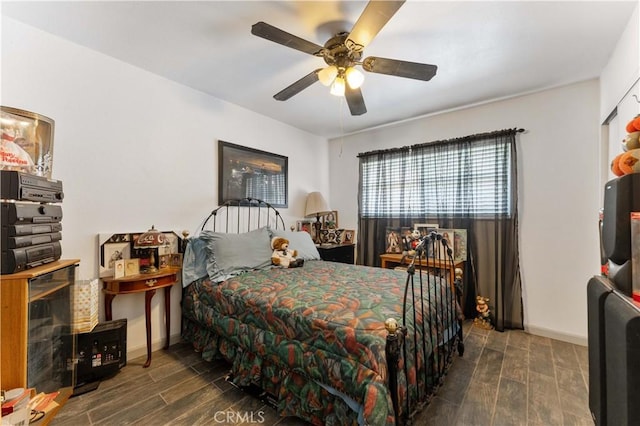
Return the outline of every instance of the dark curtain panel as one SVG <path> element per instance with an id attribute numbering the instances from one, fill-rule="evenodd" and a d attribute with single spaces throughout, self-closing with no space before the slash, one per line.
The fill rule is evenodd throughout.
<path id="1" fill-rule="evenodd" d="M 360 154 L 358 264 L 380 266 L 380 256 L 385 250 L 386 227 L 413 227 L 413 223 L 438 223 L 441 228 L 461 228 L 467 230 L 467 259 L 464 272 L 465 280 L 464 312 L 467 317 L 475 317 L 475 295 L 490 297 L 493 323 L 498 331 L 507 328 L 523 328 L 523 310 L 518 245 L 517 176 L 516 129 L 501 131 L 375 152 Z"/>

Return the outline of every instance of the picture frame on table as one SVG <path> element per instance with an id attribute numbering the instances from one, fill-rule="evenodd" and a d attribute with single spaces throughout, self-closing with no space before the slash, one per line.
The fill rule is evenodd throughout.
<path id="1" fill-rule="evenodd" d="M 140 274 L 139 259 L 137 258 L 133 258 L 131 259 L 126 259 L 125 262 L 125 276 L 129 276 L 138 275 Z"/>
<path id="2" fill-rule="evenodd" d="M 430 231 L 435 230 L 437 231 L 439 228 L 439 224 L 435 223 L 414 223 L 414 230 L 419 230 L 421 235 L 421 236 L 425 236 L 429 234 Z"/>
<path id="3" fill-rule="evenodd" d="M 403 249 L 401 237 L 401 229 L 398 227 L 387 227 L 385 234 L 385 253 L 398 254 L 402 253 Z"/>
<path id="4" fill-rule="evenodd" d="M 158 269 L 162 269 L 170 267 L 169 266 L 171 255 L 169 254 L 163 254 L 159 256 L 158 267 Z"/>
<path id="5" fill-rule="evenodd" d="M 288 207 L 288 157 L 219 140 L 218 145 L 218 204 L 223 205 L 226 201 L 246 198 L 250 192 L 252 198 L 257 198 L 275 207 Z"/>
<path id="6" fill-rule="evenodd" d="M 331 211 L 325 215 L 320 217 L 320 220 L 322 225 L 322 229 L 336 229 L 339 227 L 338 216 L 338 211 Z"/>
<path id="7" fill-rule="evenodd" d="M 454 240 L 453 244 L 454 254 L 454 261 L 458 262 L 467 260 L 467 229 L 454 229 Z"/>
<path id="8" fill-rule="evenodd" d="M 421 239 L 428 236 L 432 231 L 438 232 L 439 228 L 439 224 L 435 223 L 414 223 L 414 230 L 418 231 Z M 434 248 L 434 244 L 427 241 L 423 243 L 426 250 L 424 255 L 429 258 L 435 257 L 433 252 Z"/>
<path id="9" fill-rule="evenodd" d="M 106 243 L 102 246 L 101 255 L 100 267 L 110 275 L 115 275 L 115 262 L 121 260 L 130 258 L 131 255 L 130 242 L 117 242 L 115 243 Z"/>
<path id="10" fill-rule="evenodd" d="M 342 234 L 342 230 L 336 229 L 330 228 L 332 229 L 321 229 L 321 240 L 323 244 L 332 245 L 342 244 L 341 238 Z"/>
<path id="11" fill-rule="evenodd" d="M 115 276 L 115 272 L 114 268 L 116 260 L 123 260 L 136 259 L 138 267 L 138 272 L 148 265 L 149 250 L 154 250 L 157 256 L 155 261 L 158 261 L 158 256 L 162 254 L 167 254 L 182 253 L 183 249 L 182 238 L 172 231 L 162 231 L 165 237 L 166 243 L 161 247 L 150 249 L 134 248 L 138 237 L 144 232 L 126 233 L 99 233 L 98 238 L 99 260 L 99 277 Z M 125 264 L 125 271 L 126 275 L 135 275 L 135 273 L 126 273 L 127 269 L 131 270 L 134 266 Z"/>
<path id="12" fill-rule="evenodd" d="M 183 259 L 183 254 L 181 253 L 173 253 L 171 254 L 170 255 L 169 262 L 169 266 L 172 267 L 182 267 Z"/>
<path id="13" fill-rule="evenodd" d="M 442 239 L 447 241 L 447 245 L 452 251 L 452 257 L 455 258 L 454 239 L 454 229 L 445 229 L 441 228 L 437 231 L 442 235 Z M 448 260 L 447 252 L 444 248 L 444 245 L 441 244 L 441 247 L 437 254 L 441 260 Z"/>
<path id="14" fill-rule="evenodd" d="M 356 240 L 356 231 L 351 229 L 343 229 L 342 232 L 341 236 L 341 240 L 343 244 L 355 244 Z"/>
<path id="15" fill-rule="evenodd" d="M 126 260 L 124 259 L 119 259 L 114 262 L 114 278 L 121 278 L 125 276 L 125 264 Z"/>
<path id="16" fill-rule="evenodd" d="M 312 240 L 316 241 L 315 240 L 315 221 L 307 220 L 298 220 L 296 223 L 296 231 L 300 231 L 309 233 L 311 236 Z"/>

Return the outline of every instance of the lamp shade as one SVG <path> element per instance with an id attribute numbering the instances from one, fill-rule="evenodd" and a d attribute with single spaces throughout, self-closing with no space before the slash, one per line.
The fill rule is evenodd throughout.
<path id="1" fill-rule="evenodd" d="M 327 214 L 331 211 L 328 206 L 326 201 L 320 192 L 310 192 L 307 197 L 305 211 L 305 217 L 315 216 Z"/>
<path id="2" fill-rule="evenodd" d="M 330 93 L 335 96 L 344 96 L 345 92 L 345 81 L 343 77 L 341 76 L 337 76 L 339 77 L 336 77 L 331 86 Z"/>
<path id="3" fill-rule="evenodd" d="M 360 88 L 364 80 L 364 74 L 355 68 L 349 67 L 346 71 L 345 75 L 348 84 L 351 89 L 355 89 Z"/>
<path id="4" fill-rule="evenodd" d="M 147 231 L 139 236 L 134 245 L 135 248 L 156 248 L 164 245 L 167 243 L 166 236 L 161 232 L 157 230 L 153 227 Z"/>
<path id="5" fill-rule="evenodd" d="M 155 249 L 168 243 L 165 234 L 157 230 L 153 227 L 139 236 L 134 244 L 134 248 L 141 249 L 149 249 L 148 265 L 143 266 L 141 265 L 141 272 L 146 274 L 155 273 L 158 271 L 155 264 Z"/>
<path id="6" fill-rule="evenodd" d="M 338 70 L 336 66 L 332 65 L 325 68 L 319 71 L 317 75 L 319 80 L 323 85 L 328 87 L 334 80 L 338 74 Z"/>

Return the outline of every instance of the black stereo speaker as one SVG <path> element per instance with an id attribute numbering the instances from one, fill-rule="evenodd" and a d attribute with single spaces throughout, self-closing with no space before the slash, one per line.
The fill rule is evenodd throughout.
<path id="1" fill-rule="evenodd" d="M 631 258 L 631 248 L 630 213 L 634 211 L 640 211 L 640 173 L 634 173 L 614 179 L 606 183 L 604 194 L 603 225 L 602 234 L 604 251 L 607 258 L 619 265 L 623 264 Z"/>
<path id="2" fill-rule="evenodd" d="M 640 310 L 631 299 L 614 290 L 604 301 L 604 328 L 606 355 L 605 381 L 606 391 L 606 417 L 608 425 L 640 425 L 640 360 Z"/>
<path id="3" fill-rule="evenodd" d="M 608 263 L 608 277 L 615 286 L 615 288 L 631 298 L 632 295 L 632 264 L 631 260 L 626 260 L 623 264 L 619 265 L 610 260 Z"/>
<path id="4" fill-rule="evenodd" d="M 606 278 L 599 276 L 595 276 L 587 283 L 588 328 L 589 383 L 589 407 L 594 421 L 596 425 L 606 425 L 606 362 L 605 339 L 604 306 L 606 298 L 610 295 L 613 290 L 612 286 Z"/>
<path id="5" fill-rule="evenodd" d="M 127 319 L 121 319 L 98 323 L 91 332 L 77 334 L 76 355 L 76 385 L 74 391 L 74 396 L 96 388 L 100 380 L 115 374 L 126 364 L 127 340 Z"/>

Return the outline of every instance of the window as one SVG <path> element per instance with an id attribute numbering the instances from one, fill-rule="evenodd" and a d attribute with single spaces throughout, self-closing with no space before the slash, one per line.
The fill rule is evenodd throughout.
<path id="1" fill-rule="evenodd" d="M 412 147 L 361 155 L 360 166 L 361 175 L 360 198 L 360 217 L 418 217 L 442 215 L 453 216 L 477 216 L 490 215 L 510 216 L 512 211 L 511 186 L 511 145 L 508 139 L 492 137 L 486 140 L 424 144 Z"/>

